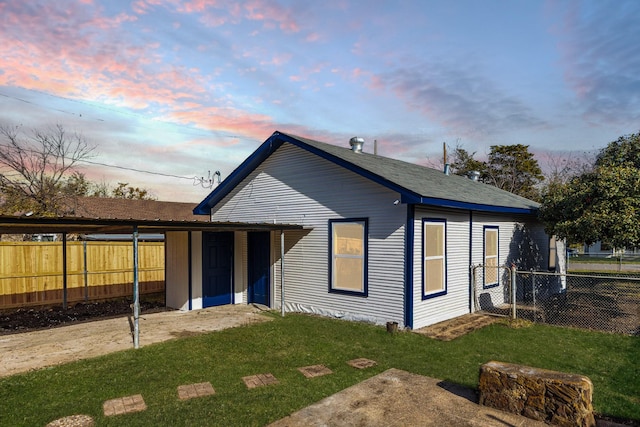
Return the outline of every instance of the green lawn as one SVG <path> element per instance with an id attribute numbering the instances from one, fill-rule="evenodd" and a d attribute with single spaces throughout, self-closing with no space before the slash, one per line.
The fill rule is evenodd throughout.
<path id="1" fill-rule="evenodd" d="M 99 426 L 159 426 L 264 425 L 389 368 L 393 367 L 476 388 L 480 365 L 490 360 L 520 363 L 543 368 L 587 375 L 594 382 L 594 405 L 597 413 L 640 421 L 640 338 L 538 325 L 515 329 L 502 324 L 495 324 L 451 342 L 440 342 L 412 333 L 388 334 L 385 328 L 358 323 L 302 315 L 288 314 L 284 319 L 274 315 L 274 321 L 185 338 L 33 372 L 0 379 L 0 426 L 41 426 L 60 417 L 81 413 L 93 416 Z M 106 418 L 101 414 L 104 400 L 141 393 L 149 408 L 144 412 Z M 177 400 L 177 385 L 210 381 L 216 391 L 216 395 L 184 401 Z M 257 373 L 271 373 L 281 382 L 277 385 L 247 390 L 240 378 Z M 315 364 L 326 364 L 334 374 L 311 379 L 304 378 L 295 368 Z M 379 366 L 358 371 L 344 363 L 359 356 L 377 360 Z"/>

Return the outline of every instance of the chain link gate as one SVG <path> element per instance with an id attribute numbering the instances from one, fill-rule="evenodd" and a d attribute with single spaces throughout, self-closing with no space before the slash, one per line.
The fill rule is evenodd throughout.
<path id="1" fill-rule="evenodd" d="M 472 292 L 471 292 L 473 312 L 480 312 L 502 316 L 516 316 L 513 312 L 515 308 L 513 294 L 514 294 L 513 283 L 514 270 L 505 266 L 487 265 L 476 265 L 471 267 L 472 277 Z"/>

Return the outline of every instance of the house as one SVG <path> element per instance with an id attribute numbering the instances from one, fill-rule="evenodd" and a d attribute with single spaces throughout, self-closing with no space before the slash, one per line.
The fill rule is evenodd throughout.
<path id="1" fill-rule="evenodd" d="M 167 251 L 183 258 L 174 269 L 167 267 L 168 306 L 194 309 L 220 304 L 260 303 L 270 307 L 378 323 L 394 321 L 402 327 L 418 328 L 465 314 L 473 310 L 470 265 L 486 265 L 482 288 L 496 288 L 503 293 L 508 293 L 497 272 L 499 266 L 515 264 L 520 268 L 548 269 L 559 265 L 556 248 L 536 217 L 537 203 L 479 182 L 409 163 L 364 152 L 361 138 L 352 139 L 352 148 L 336 146 L 276 131 L 228 177 L 194 209 L 194 214 L 209 214 L 212 222 L 247 223 L 246 229 L 216 233 L 166 233 Z M 271 225 L 271 230 L 251 231 L 250 224 Z M 178 273 L 182 261 L 189 266 Z"/>

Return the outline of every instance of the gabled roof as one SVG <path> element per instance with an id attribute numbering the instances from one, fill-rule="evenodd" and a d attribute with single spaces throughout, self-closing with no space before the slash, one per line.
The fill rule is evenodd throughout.
<path id="1" fill-rule="evenodd" d="M 486 184 L 455 175 L 446 175 L 441 171 L 398 160 L 363 152 L 357 153 L 346 147 L 341 147 L 276 131 L 228 177 L 194 209 L 194 214 L 209 214 L 212 207 L 219 202 L 260 164 L 284 143 L 289 143 L 352 171 L 401 194 L 401 203 L 416 204 L 479 211 L 530 214 L 534 214 L 539 206 L 536 202 Z"/>

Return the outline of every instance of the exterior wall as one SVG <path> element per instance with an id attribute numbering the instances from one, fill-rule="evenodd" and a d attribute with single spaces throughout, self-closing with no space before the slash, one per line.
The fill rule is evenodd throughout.
<path id="1" fill-rule="evenodd" d="M 413 328 L 416 329 L 469 313 L 470 295 L 469 244 L 470 238 L 469 211 L 455 211 L 424 207 L 420 207 L 415 210 L 414 223 L 413 287 L 413 305 L 414 311 Z M 423 263 L 422 256 L 423 238 L 422 225 L 425 218 L 446 220 L 446 294 L 429 298 L 423 300 Z"/>
<path id="2" fill-rule="evenodd" d="M 191 292 L 192 298 L 192 309 L 201 309 L 203 305 L 202 300 L 202 255 L 202 232 L 193 232 L 191 245 L 192 253 L 192 264 L 191 262 L 192 274 Z"/>
<path id="3" fill-rule="evenodd" d="M 189 302 L 189 283 L 188 236 L 189 232 L 166 232 L 165 237 L 166 258 L 165 271 L 166 307 L 182 310 L 188 310 Z"/>
<path id="4" fill-rule="evenodd" d="M 248 273 L 247 258 L 247 232 L 234 232 L 234 282 L 233 303 L 238 304 L 247 303 L 247 277 Z"/>
<path id="5" fill-rule="evenodd" d="M 498 227 L 498 265 L 509 267 L 514 264 L 520 269 L 546 270 L 548 266 L 549 240 L 541 224 L 528 216 L 449 210 L 417 206 L 414 218 L 413 291 L 413 328 L 420 328 L 468 313 L 474 309 L 471 290 L 472 282 L 471 265 L 484 265 L 484 227 Z M 447 225 L 446 247 L 447 261 L 447 294 L 423 300 L 422 279 L 423 270 L 422 251 L 423 239 L 422 230 L 423 218 L 444 219 Z M 497 305 L 504 303 L 509 294 L 509 274 L 507 268 L 501 268 L 499 272 L 499 285 L 485 290 L 482 285 L 482 269 L 478 267 L 477 271 L 480 299 L 491 299 L 490 304 Z M 559 246 L 559 251 L 564 251 L 563 246 Z M 562 270 L 565 265 L 558 263 Z"/>
<path id="6" fill-rule="evenodd" d="M 212 210 L 212 221 L 266 222 L 303 225 L 306 229 L 297 231 L 285 231 L 285 308 L 290 311 L 304 311 L 381 323 L 395 321 L 402 325 L 404 321 L 404 225 L 406 219 L 406 206 L 393 204 L 400 195 L 356 174 L 308 152 L 289 144 L 283 144 Z M 328 245 L 329 219 L 367 218 L 369 230 L 368 243 L 368 296 L 357 296 L 329 292 L 329 249 Z M 272 288 L 274 292 L 272 302 L 274 308 L 280 308 L 280 237 L 277 231 L 273 236 L 272 252 L 274 259 Z"/>

